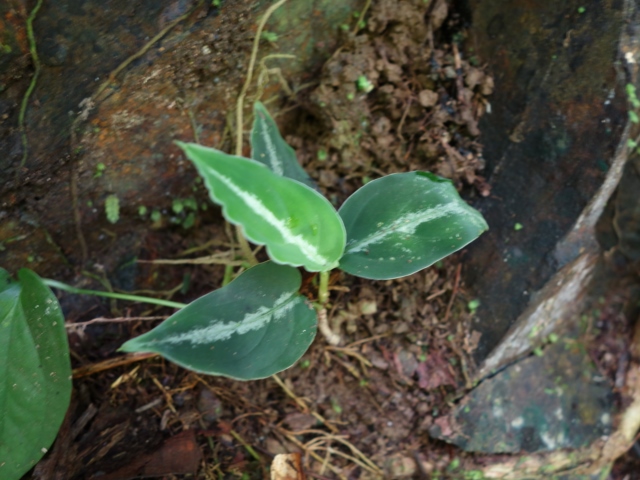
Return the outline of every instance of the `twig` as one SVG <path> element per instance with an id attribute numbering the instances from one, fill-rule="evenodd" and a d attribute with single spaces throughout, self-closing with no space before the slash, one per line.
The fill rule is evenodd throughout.
<path id="1" fill-rule="evenodd" d="M 277 59 L 296 59 L 297 57 L 291 54 L 271 54 L 263 57 L 260 62 L 260 71 L 257 82 L 258 88 L 255 98 L 259 100 L 262 95 L 266 81 L 265 78 L 272 74 L 276 76 L 280 84 L 288 96 L 293 96 L 294 94 L 283 76 L 280 67 L 268 68 L 266 64 L 266 60 Z"/>
<path id="2" fill-rule="evenodd" d="M 335 449 L 331 448 L 331 446 L 326 446 L 318 445 L 313 447 L 316 449 L 325 450 L 330 454 L 336 454 L 354 463 L 362 468 L 367 471 L 376 475 L 380 475 L 382 472 L 379 468 L 373 469 L 364 462 L 360 460 L 353 456 L 347 454 Z"/>
<path id="3" fill-rule="evenodd" d="M 372 3 L 372 0 L 367 0 L 367 2 L 358 17 L 358 20 L 354 29 L 353 30 L 353 35 L 357 34 L 360 28 L 360 25 L 369 9 Z"/>
<path id="4" fill-rule="evenodd" d="M 272 377 L 285 392 L 288 396 L 294 400 L 301 408 L 305 412 L 310 412 L 313 416 L 334 433 L 338 433 L 338 429 L 334 426 L 328 423 L 326 419 L 321 415 L 317 412 L 311 410 L 302 399 L 295 395 L 295 393 L 290 390 L 279 377 L 277 374 L 276 375 L 272 375 Z"/>
<path id="5" fill-rule="evenodd" d="M 454 57 L 454 66 L 456 74 L 456 79 L 457 99 L 460 103 L 466 106 L 469 106 L 463 93 L 464 87 L 464 83 L 462 75 L 462 69 L 461 60 L 457 44 L 453 41 L 452 46 Z"/>
<path id="6" fill-rule="evenodd" d="M 392 335 L 391 331 L 386 333 L 380 334 L 353 342 L 352 343 L 345 346 L 344 348 L 349 349 L 351 349 L 356 346 L 373 341 L 390 336 Z"/>
<path id="7" fill-rule="evenodd" d="M 259 46 L 262 31 L 266 23 L 274 11 L 288 0 L 280 0 L 267 9 L 264 15 L 259 22 L 251 54 L 245 82 L 238 96 L 236 108 L 236 144 L 235 153 L 238 157 L 242 155 L 243 125 L 243 113 L 244 99 L 251 83 Z M 236 226 L 236 234 L 237 240 L 244 257 L 252 265 L 256 265 L 258 262 L 249 245 L 240 226 Z"/>
<path id="8" fill-rule="evenodd" d="M 238 242 L 241 251 L 245 259 L 251 266 L 255 266 L 259 263 L 252 250 L 245 236 L 242 228 L 240 225 L 236 225 L 235 229 L 236 233 L 236 238 Z"/>
<path id="9" fill-rule="evenodd" d="M 214 246 L 221 246 L 228 247 L 231 245 L 227 242 L 223 242 L 217 239 L 213 239 L 201 245 L 187 249 L 177 254 L 178 258 L 179 257 L 185 256 L 208 248 Z"/>
<path id="10" fill-rule="evenodd" d="M 259 23 L 254 40 L 245 82 L 241 90 L 237 100 L 236 111 L 236 143 L 235 154 L 240 157 L 242 153 L 243 121 L 243 113 L 244 99 L 251 83 L 261 37 L 262 31 L 266 23 L 275 10 L 276 10 L 288 0 L 280 0 L 268 8 Z"/>
<path id="11" fill-rule="evenodd" d="M 448 321 L 451 311 L 453 303 L 457 294 L 458 289 L 459 285 L 462 264 L 458 264 L 456 271 L 454 283 L 451 296 L 448 303 L 446 310 L 445 315 L 441 323 L 445 323 Z"/>
<path id="12" fill-rule="evenodd" d="M 230 433 L 247 451 L 254 459 L 260 462 L 264 462 L 261 456 L 252 448 L 252 446 L 247 443 L 235 430 L 231 430 Z"/>
<path id="13" fill-rule="evenodd" d="M 80 367 L 73 370 L 73 378 L 75 379 L 83 377 L 118 367 L 159 356 L 157 353 L 150 352 L 148 353 L 126 355 L 111 359 Z"/>
<path id="14" fill-rule="evenodd" d="M 411 96 L 408 100 L 408 101 L 407 105 L 404 111 L 398 126 L 397 132 L 397 136 L 401 142 L 403 140 L 402 131 L 405 121 L 412 103 L 412 99 Z"/>
<path id="15" fill-rule="evenodd" d="M 447 292 L 447 290 L 446 289 L 442 289 L 430 295 L 424 300 L 428 301 L 426 302 L 431 301 L 438 297 Z"/>
<path id="16" fill-rule="evenodd" d="M 97 98 L 111 83 L 115 82 L 118 75 L 134 61 L 144 55 L 156 43 L 160 40 L 177 25 L 188 17 L 198 8 L 204 3 L 204 0 L 200 0 L 190 11 L 178 17 L 170 23 L 150 40 L 139 50 L 125 60 L 114 70 L 110 73 L 107 80 L 101 84 L 92 97 Z"/>
<path id="17" fill-rule="evenodd" d="M 300 448 L 301 450 L 310 455 L 315 459 L 323 465 L 324 461 L 325 460 L 312 450 L 307 450 L 303 444 L 295 437 L 282 429 L 281 433 L 291 442 Z M 328 463 L 327 467 L 341 480 L 347 480 L 345 476 L 341 472 L 338 468 Z"/>
<path id="18" fill-rule="evenodd" d="M 166 402 L 169 409 L 175 414 L 177 414 L 177 412 L 174 405 L 173 404 L 173 400 L 171 395 L 155 376 L 153 376 L 152 379 L 153 383 L 157 386 L 161 393 L 165 398 L 165 402 Z"/>
<path id="19" fill-rule="evenodd" d="M 325 354 L 330 361 L 332 359 L 340 364 L 352 375 L 358 380 L 362 380 L 362 375 L 357 371 L 356 367 L 351 364 L 344 361 L 337 356 L 325 350 Z"/>
<path id="20" fill-rule="evenodd" d="M 174 265 L 190 264 L 194 265 L 205 264 L 216 264 L 236 266 L 241 266 L 244 262 L 240 260 L 229 260 L 221 257 L 228 256 L 229 252 L 225 252 L 222 254 L 215 254 L 203 257 L 192 259 L 167 259 L 145 260 L 136 260 L 140 263 Z"/>
<path id="21" fill-rule="evenodd" d="M 371 367 L 373 365 L 369 361 L 358 352 L 348 347 L 327 346 L 325 349 L 342 353 L 353 357 L 357 359 L 363 367 Z M 364 368 L 363 369 L 366 374 L 366 369 Z"/>
<path id="22" fill-rule="evenodd" d="M 159 397 L 150 402 L 134 410 L 135 413 L 139 414 L 156 407 L 157 406 L 158 406 L 163 402 L 163 398 Z"/>
<path id="23" fill-rule="evenodd" d="M 89 325 L 101 323 L 122 323 L 134 321 L 148 321 L 163 320 L 169 318 L 166 316 L 150 316 L 148 317 L 120 317 L 112 318 L 98 317 L 89 321 L 72 323 L 65 323 L 65 327 L 68 329 L 77 329 L 84 328 Z"/>
<path id="24" fill-rule="evenodd" d="M 349 448 L 353 455 L 360 458 L 361 462 L 349 456 L 345 457 L 350 459 L 362 467 L 374 474 L 383 474 L 382 470 L 361 451 L 350 442 L 342 435 L 323 434 L 321 437 L 318 437 L 308 442 L 305 446 L 309 448 L 324 441 L 325 443 L 329 440 L 338 442 Z M 334 453 L 340 453 L 334 450 Z"/>
<path id="25" fill-rule="evenodd" d="M 191 127 L 193 132 L 194 138 L 195 143 L 200 144 L 199 134 L 197 124 L 194 113 L 193 112 L 191 108 L 188 108 L 187 111 L 188 116 L 190 120 Z"/>

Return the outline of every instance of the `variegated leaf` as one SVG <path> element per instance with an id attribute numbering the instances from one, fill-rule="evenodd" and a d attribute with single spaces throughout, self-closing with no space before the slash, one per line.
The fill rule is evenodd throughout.
<path id="1" fill-rule="evenodd" d="M 419 171 L 391 175 L 372 181 L 354 193 L 339 210 L 347 231 L 347 244 L 344 255 L 340 261 L 340 268 L 353 275 L 373 279 L 392 279 L 408 275 L 427 267 L 470 243 L 488 228 L 482 215 L 463 201 L 450 181 L 426 172 Z"/>
<path id="2" fill-rule="evenodd" d="M 184 367 L 202 373 L 227 376 L 234 379 L 245 380 L 264 378 L 290 367 L 305 353 L 315 336 L 317 321 L 315 311 L 298 292 L 301 285 L 301 275 L 296 268 L 267 262 L 249 269 L 225 287 L 203 296 L 176 313 L 150 332 L 126 342 L 120 349 L 129 352 L 155 352 Z"/>
<path id="3" fill-rule="evenodd" d="M 254 103 L 254 118 L 253 127 L 251 133 L 252 158 L 264 164 L 278 175 L 294 179 L 316 189 L 315 183 L 306 172 L 299 163 L 293 148 L 285 142 L 280 133 L 277 125 L 265 107 L 261 102 Z"/>
<path id="4" fill-rule="evenodd" d="M 336 267 L 344 249 L 346 233 L 340 217 L 326 198 L 302 183 L 275 174 L 262 164 L 250 159 L 229 155 L 214 149 L 195 144 L 177 142 L 198 170 L 208 188 L 213 201 L 223 206 L 223 214 L 230 223 L 241 225 L 247 238 L 254 243 L 266 245 L 269 256 L 278 263 L 304 267 L 309 271 L 325 271 Z"/>

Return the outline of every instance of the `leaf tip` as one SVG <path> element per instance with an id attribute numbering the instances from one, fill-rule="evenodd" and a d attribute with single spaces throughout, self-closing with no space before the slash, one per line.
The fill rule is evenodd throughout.
<path id="1" fill-rule="evenodd" d="M 133 353 L 141 351 L 138 340 L 139 337 L 136 337 L 127 341 L 117 349 L 118 352 Z"/>
<path id="2" fill-rule="evenodd" d="M 187 148 L 189 147 L 189 143 L 178 140 L 174 140 L 174 142 L 173 143 L 186 152 Z"/>

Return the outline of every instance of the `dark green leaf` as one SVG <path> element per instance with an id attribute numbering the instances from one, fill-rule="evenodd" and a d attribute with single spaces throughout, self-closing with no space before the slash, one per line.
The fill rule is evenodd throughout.
<path id="1" fill-rule="evenodd" d="M 155 352 L 184 367 L 199 372 L 245 380 L 264 378 L 290 367 L 305 353 L 315 336 L 317 323 L 315 311 L 298 292 L 301 284 L 301 275 L 296 268 L 267 262 L 251 268 L 225 287 L 203 296 L 179 311 L 153 330 L 124 344 L 120 349 L 129 352 Z"/>
<path id="2" fill-rule="evenodd" d="M 293 148 L 285 142 L 280 133 L 277 125 L 262 103 L 256 102 L 254 105 L 254 121 L 251 133 L 252 158 L 264 164 L 278 175 L 287 177 L 301 182 L 314 189 L 317 188 L 314 182 L 299 163 Z"/>
<path id="3" fill-rule="evenodd" d="M 392 279 L 408 275 L 427 267 L 470 243 L 488 228 L 481 214 L 464 202 L 450 182 L 427 172 L 411 172 L 390 175 L 368 183 L 352 195 L 339 210 L 347 231 L 347 244 L 344 255 L 340 261 L 340 268 L 353 275 L 373 279 Z"/>
<path id="4" fill-rule="evenodd" d="M 17 480 L 36 464 L 51 445 L 63 420 L 70 401 L 71 389 L 71 372 L 67 339 L 63 318 L 57 299 L 36 274 L 26 268 L 19 272 L 19 282 L 12 282 L 7 272 L 0 268 L 0 477 L 4 480 Z"/>

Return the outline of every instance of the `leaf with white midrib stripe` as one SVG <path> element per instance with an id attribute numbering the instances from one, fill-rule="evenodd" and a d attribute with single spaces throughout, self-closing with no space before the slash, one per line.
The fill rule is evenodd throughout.
<path id="1" fill-rule="evenodd" d="M 209 190 L 212 200 L 222 206 L 225 218 L 232 223 L 241 225 L 247 238 L 257 244 L 264 244 L 271 259 L 279 263 L 303 267 L 309 271 L 325 271 L 336 267 L 344 249 L 346 234 L 340 217 L 326 198 L 302 183 L 276 174 L 260 163 L 246 158 L 229 155 L 217 150 L 199 145 L 177 142 L 197 168 Z"/>
<path id="2" fill-rule="evenodd" d="M 254 107 L 254 120 L 251 134 L 252 158 L 270 168 L 275 174 L 293 179 L 301 182 L 312 188 L 316 189 L 316 185 L 299 163 L 295 152 L 291 146 L 282 138 L 277 125 L 265 107 L 261 102 L 255 102 Z"/>
<path id="3" fill-rule="evenodd" d="M 390 175 L 368 183 L 348 199 L 339 210 L 347 231 L 347 242 L 345 253 L 340 262 L 340 269 L 361 277 L 375 279 L 392 279 L 412 274 L 432 264 L 467 245 L 488 228 L 481 214 L 464 202 L 459 196 L 451 182 L 426 172 L 411 172 Z"/>
<path id="4" fill-rule="evenodd" d="M 199 372 L 245 380 L 264 378 L 290 367 L 303 355 L 315 337 L 317 320 L 315 311 L 298 292 L 301 285 L 301 274 L 294 267 L 265 262 L 248 270 L 226 286 L 199 298 L 173 315 L 153 330 L 129 341 L 122 346 L 121 350 L 129 352 L 155 352 L 184 367 Z"/>

